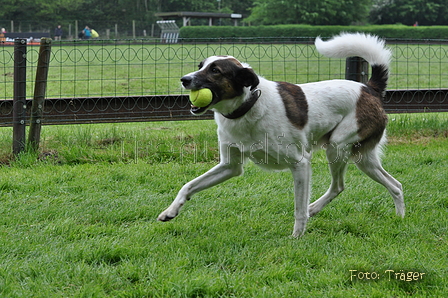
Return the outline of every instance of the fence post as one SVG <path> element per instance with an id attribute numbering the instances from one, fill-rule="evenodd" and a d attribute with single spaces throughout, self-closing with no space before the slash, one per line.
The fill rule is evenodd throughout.
<path id="1" fill-rule="evenodd" d="M 26 112 L 26 67 L 27 39 L 15 39 L 14 44 L 14 82 L 13 89 L 14 87 L 13 96 L 13 153 L 16 155 L 23 151 L 25 148 Z"/>
<path id="2" fill-rule="evenodd" d="M 74 35 L 74 39 L 78 39 L 79 30 L 78 27 L 78 20 L 75 20 L 75 30 L 74 28 L 75 32 Z"/>
<path id="3" fill-rule="evenodd" d="M 369 65 L 367 61 L 360 57 L 350 57 L 346 59 L 346 70 L 345 77 L 347 80 L 351 80 L 364 83 L 367 83 L 369 78 Z"/>
<path id="4" fill-rule="evenodd" d="M 39 148 L 42 120 L 41 122 L 43 112 L 49 66 L 50 61 L 51 47 L 51 38 L 41 38 L 40 47 L 36 72 L 34 95 L 32 103 L 30 121 L 30 126 L 28 140 L 28 145 L 32 150 L 37 151 Z"/>
<path id="5" fill-rule="evenodd" d="M 133 39 L 136 39 L 136 25 L 135 20 L 132 20 L 132 27 L 133 35 Z"/>

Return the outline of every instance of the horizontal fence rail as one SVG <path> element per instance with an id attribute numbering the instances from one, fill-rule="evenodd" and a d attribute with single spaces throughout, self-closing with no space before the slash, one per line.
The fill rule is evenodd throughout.
<path id="1" fill-rule="evenodd" d="M 153 43 L 147 40 L 101 40 L 53 42 L 42 122 L 46 124 L 60 124 L 176 120 L 211 119 L 212 112 L 197 118 L 190 114 L 188 96 L 181 87 L 179 77 L 197 69 L 198 62 L 212 55 L 231 55 L 249 64 L 259 74 L 270 80 L 304 83 L 330 79 L 342 79 L 346 77 L 346 59 L 330 59 L 322 56 L 316 51 L 311 37 L 292 39 L 246 39 L 209 41 L 205 42 L 181 40 L 176 44 Z M 386 94 L 384 105 L 387 111 L 397 113 L 405 112 L 448 111 L 447 87 L 446 78 L 448 74 L 448 40 L 431 41 L 419 40 L 410 41 L 388 40 L 388 45 L 393 51 L 389 89 Z M 13 125 L 14 63 L 14 47 L 0 43 L 0 127 Z M 28 92 L 22 113 L 28 124 L 32 95 L 29 91 L 34 89 L 34 74 L 37 67 L 38 48 L 28 45 L 25 57 L 27 68 L 26 78 L 20 82 Z"/>
<path id="2" fill-rule="evenodd" d="M 46 124 L 69 124 L 92 123 L 136 122 L 155 121 L 178 120 L 212 119 L 213 115 L 212 111 L 201 116 L 195 116 L 190 113 L 190 103 L 187 95 L 173 95 L 171 96 L 149 96 L 127 97 L 73 98 L 67 98 L 47 99 L 45 105 L 44 110 L 45 120 Z M 3 116 L 4 123 L 13 123 L 13 118 L 12 111 L 13 105 L 13 101 L 8 101 L 0 102 L 0 112 Z M 26 106 L 31 107 L 31 100 L 28 100 Z"/>
<path id="3" fill-rule="evenodd" d="M 65 98 L 47 99 L 44 108 L 45 124 L 71 124 L 94 123 L 135 122 L 181 120 L 197 120 L 212 119 L 214 114 L 210 111 L 202 116 L 195 116 L 190 113 L 190 104 L 188 95 L 171 95 L 166 96 L 111 97 L 89 98 Z M 437 90 L 387 90 L 384 102 L 384 107 L 388 113 L 431 112 L 435 111 L 442 112 L 448 112 L 448 89 L 441 89 Z M 13 100 L 0 102 L 0 113 L 3 126 L 7 126 L 13 124 Z M 27 111 L 31 106 L 31 100 L 27 100 Z"/>

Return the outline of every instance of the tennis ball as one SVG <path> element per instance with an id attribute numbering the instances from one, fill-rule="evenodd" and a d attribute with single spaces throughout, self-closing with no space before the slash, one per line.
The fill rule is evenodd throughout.
<path id="1" fill-rule="evenodd" d="M 193 105 L 197 107 L 204 107 L 208 106 L 211 102 L 213 98 L 213 96 L 211 90 L 207 88 L 202 88 L 204 89 L 196 90 L 191 90 L 190 93 L 190 100 Z"/>

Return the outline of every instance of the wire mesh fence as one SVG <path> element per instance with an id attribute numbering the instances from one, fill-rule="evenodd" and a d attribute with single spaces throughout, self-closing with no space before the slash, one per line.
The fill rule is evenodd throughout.
<path id="1" fill-rule="evenodd" d="M 312 38 L 285 39 L 275 38 L 270 40 L 244 39 L 206 41 L 180 39 L 178 43 L 164 43 L 143 39 L 119 40 L 53 41 L 47 86 L 43 120 L 45 124 L 128 121 L 145 121 L 183 119 L 190 119 L 188 96 L 181 87 L 179 79 L 185 74 L 194 71 L 201 60 L 212 55 L 231 55 L 251 65 L 257 73 L 270 80 L 300 83 L 331 79 L 344 79 L 346 74 L 346 59 L 331 59 L 321 56 L 315 49 Z M 415 41 L 389 40 L 388 45 L 394 50 L 389 85 L 384 105 L 394 111 L 430 110 L 447 110 L 448 103 L 445 79 L 448 73 L 448 40 L 430 41 L 419 40 Z M 14 47 L 3 42 L 0 46 L 0 126 L 12 125 L 12 100 L 14 93 Z M 26 105 L 30 104 L 34 87 L 39 47 L 29 45 L 24 56 L 26 60 Z"/>

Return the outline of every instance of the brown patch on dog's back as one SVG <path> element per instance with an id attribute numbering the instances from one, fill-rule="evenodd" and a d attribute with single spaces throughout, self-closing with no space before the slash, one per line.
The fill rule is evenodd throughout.
<path id="1" fill-rule="evenodd" d="M 305 95 L 302 89 L 298 86 L 290 83 L 282 82 L 277 82 L 277 89 L 283 101 L 285 108 L 287 117 L 292 124 L 299 129 L 301 129 L 307 124 L 308 118 L 308 106 Z"/>
<path id="2" fill-rule="evenodd" d="M 357 132 L 361 140 L 361 145 L 368 145 L 366 144 L 376 145 L 380 141 L 386 127 L 388 119 L 382 105 L 380 94 L 367 87 L 363 87 L 361 91 L 361 95 L 357 102 L 356 111 L 356 116 L 358 128 Z"/>

